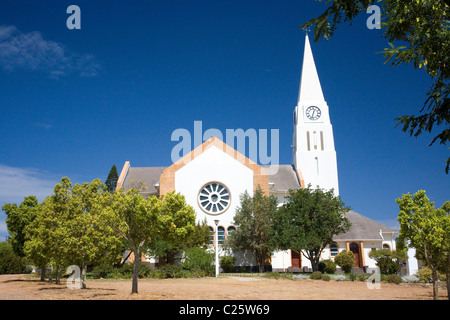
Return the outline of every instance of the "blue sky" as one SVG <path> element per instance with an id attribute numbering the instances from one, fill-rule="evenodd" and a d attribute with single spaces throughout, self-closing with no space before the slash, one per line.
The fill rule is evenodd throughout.
<path id="1" fill-rule="evenodd" d="M 41 1 L 1 0 L 0 9 L 0 205 L 6 202 L 21 202 L 25 196 L 33 194 L 43 199 L 63 175 L 75 182 L 84 182 L 99 178 L 104 181 L 112 165 L 116 164 L 119 170 L 128 159 L 132 166 L 170 166 L 171 149 L 177 144 L 171 141 L 172 132 L 181 127 L 193 132 L 194 121 L 203 121 L 203 129 L 216 128 L 225 133 L 225 129 L 280 129 L 280 164 L 290 164 L 292 160 L 293 111 L 297 101 L 305 34 L 297 27 L 323 12 L 325 5 L 314 1 L 155 1 Z M 312 44 L 313 53 L 333 126 L 337 154 L 340 191 L 343 201 L 359 213 L 392 226 L 399 212 L 395 199 L 406 193 L 424 189 L 437 206 L 450 199 L 450 178 L 444 171 L 448 150 L 444 145 L 427 146 L 432 138 L 429 134 L 414 140 L 395 126 L 395 117 L 415 113 L 421 109 L 431 82 L 425 73 L 410 66 L 390 66 L 378 52 L 387 46 L 381 30 L 369 30 L 366 26 L 367 15 L 362 15 L 351 25 L 341 25 L 331 39 Z M 81 30 L 68 30 L 66 8 L 73 3 L 81 8 Z M 0 216 L 0 237 L 7 234 L 3 212 Z"/>

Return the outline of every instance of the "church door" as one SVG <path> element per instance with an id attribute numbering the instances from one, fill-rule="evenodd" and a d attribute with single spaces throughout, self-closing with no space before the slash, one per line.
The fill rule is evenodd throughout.
<path id="1" fill-rule="evenodd" d="M 353 252 L 355 259 L 355 263 L 354 267 L 359 268 L 360 266 L 359 260 L 360 262 L 359 255 L 359 248 L 358 244 L 354 243 L 351 243 L 350 246 L 350 251 Z"/>
<path id="2" fill-rule="evenodd" d="M 300 268 L 301 266 L 301 257 L 299 252 L 297 251 L 291 250 L 291 262 L 292 268 Z"/>

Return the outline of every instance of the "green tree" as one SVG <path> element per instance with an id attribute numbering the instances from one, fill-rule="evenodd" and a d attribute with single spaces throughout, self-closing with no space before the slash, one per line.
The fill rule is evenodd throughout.
<path id="1" fill-rule="evenodd" d="M 109 192 L 113 192 L 116 188 L 118 179 L 119 177 L 117 168 L 114 163 L 109 173 L 105 182 L 106 187 Z"/>
<path id="2" fill-rule="evenodd" d="M 350 221 L 345 217 L 345 213 L 351 208 L 346 207 L 339 196 L 335 196 L 333 190 L 327 191 L 320 189 L 312 189 L 310 184 L 307 188 L 303 188 L 296 190 L 290 190 L 285 203 L 277 212 L 273 224 L 273 242 L 276 248 L 284 250 L 291 249 L 303 253 L 311 262 L 314 271 L 318 270 L 320 254 L 326 246 L 332 244 L 334 236 L 349 230 L 351 226 Z"/>
<path id="3" fill-rule="evenodd" d="M 112 229 L 115 233 L 126 241 L 134 256 L 132 288 L 132 293 L 138 293 L 138 284 L 139 264 L 143 251 L 144 246 L 154 238 L 158 236 L 159 220 L 159 215 L 161 204 L 160 199 L 155 196 L 145 198 L 139 194 L 139 189 L 130 189 L 126 192 L 123 188 L 111 194 L 103 196 L 102 204 L 103 208 L 101 216 L 103 222 Z"/>
<path id="4" fill-rule="evenodd" d="M 265 195 L 259 186 L 255 189 L 253 197 L 246 192 L 240 196 L 240 207 L 236 208 L 236 213 L 234 217 L 234 224 L 237 228 L 228 238 L 227 246 L 234 251 L 243 251 L 248 250 L 252 252 L 256 258 L 257 265 L 259 266 L 259 272 L 264 272 L 264 261 L 270 255 L 271 249 L 271 244 L 269 236 L 273 223 L 273 219 L 274 215 L 277 210 L 278 203 L 277 199 L 273 195 L 269 196 Z"/>
<path id="5" fill-rule="evenodd" d="M 450 88 L 449 80 L 450 74 L 450 35 L 449 28 L 450 0 L 430 0 L 426 1 L 410 0 L 336 0 L 327 2 L 328 8 L 321 15 L 304 23 L 300 28 L 306 28 L 314 26 L 315 41 L 322 37 L 328 39 L 333 35 L 339 23 L 353 20 L 360 12 L 365 13 L 370 5 L 376 4 L 381 6 L 381 26 L 384 30 L 384 37 L 389 42 L 389 46 L 383 50 L 386 62 L 391 61 L 392 65 L 407 64 L 412 64 L 415 68 L 424 69 L 434 81 L 427 94 L 427 98 L 418 115 L 409 115 L 401 116 L 396 119 L 398 125 L 403 125 L 402 130 L 416 137 L 425 132 L 431 133 L 436 127 L 440 132 L 435 135 L 431 142 L 430 147 L 437 141 L 444 145 L 450 141 L 450 100 L 449 96 Z M 446 161 L 446 174 L 450 169 L 450 156 Z M 393 42 L 397 42 L 401 46 L 395 46 Z"/>
<path id="6" fill-rule="evenodd" d="M 400 261 L 406 261 L 408 257 L 407 256 L 406 250 L 398 250 L 383 249 L 374 250 L 369 253 L 369 257 L 375 260 L 377 265 L 380 269 L 380 274 L 397 274 L 400 269 Z"/>
<path id="7" fill-rule="evenodd" d="M 21 257 L 14 252 L 12 245 L 6 242 L 0 242 L 0 274 L 11 274 L 26 273 L 26 262 L 25 258 Z"/>
<path id="8" fill-rule="evenodd" d="M 207 242 L 206 222 L 204 222 L 203 227 L 200 225 L 196 225 L 196 217 L 195 212 L 192 206 L 186 204 L 185 197 L 179 193 L 171 192 L 160 198 L 159 217 L 159 233 L 150 244 L 161 260 L 165 259 L 165 263 L 174 264 L 175 255 L 180 252 L 197 245 L 201 245 Z M 191 236 L 195 235 L 195 239 Z M 198 240 L 202 241 L 199 244 Z"/>
<path id="9" fill-rule="evenodd" d="M 398 247 L 401 249 L 405 247 L 411 247 L 416 249 L 416 257 L 426 263 L 432 269 L 433 293 L 434 300 L 438 298 L 438 269 L 442 268 L 442 264 L 447 263 L 446 269 L 448 269 L 448 257 L 450 253 L 450 221 L 447 210 L 450 206 L 449 202 L 445 203 L 442 208 L 435 209 L 434 202 L 430 202 L 424 190 L 420 190 L 413 195 L 405 194 L 396 200 L 400 210 L 398 217 L 400 225 L 400 233 L 398 239 Z"/>
<path id="10" fill-rule="evenodd" d="M 104 224 L 100 218 L 100 215 L 103 208 L 101 202 L 103 195 L 108 192 L 105 185 L 97 178 L 90 183 L 76 184 L 68 191 L 68 199 L 69 207 L 65 219 L 62 224 L 65 235 L 63 243 L 65 250 L 67 265 L 76 265 L 80 267 L 81 271 L 81 288 L 86 289 L 86 275 L 88 265 L 112 264 L 120 256 L 121 242 L 119 237 L 114 233 L 110 227 Z"/>
<path id="11" fill-rule="evenodd" d="M 26 234 L 25 230 L 26 226 L 30 224 L 34 220 L 36 216 L 36 211 L 38 204 L 38 199 L 34 196 L 27 196 L 24 200 L 20 205 L 7 203 L 2 207 L 6 214 L 7 215 L 6 222 L 9 234 L 11 235 L 9 239 L 9 243 L 11 244 L 14 251 L 18 256 L 25 257 L 24 249 L 24 245 L 26 240 Z"/>

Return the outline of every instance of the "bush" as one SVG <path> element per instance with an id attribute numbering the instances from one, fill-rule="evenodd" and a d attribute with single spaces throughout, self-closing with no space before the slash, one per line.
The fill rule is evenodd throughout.
<path id="1" fill-rule="evenodd" d="M 420 279 L 418 277 L 414 276 L 403 276 L 402 279 L 403 282 L 406 283 L 418 283 Z"/>
<path id="2" fill-rule="evenodd" d="M 17 274 L 28 273 L 29 269 L 27 266 L 26 259 L 19 256 L 15 254 L 12 248 L 12 245 L 6 242 L 0 242 L 0 274 Z"/>
<path id="3" fill-rule="evenodd" d="M 351 273 L 347 274 L 348 279 L 351 281 L 356 281 L 358 277 L 358 275 L 354 273 Z"/>
<path id="4" fill-rule="evenodd" d="M 426 266 L 424 266 L 418 270 L 418 274 L 417 274 L 421 282 L 430 283 L 432 282 L 432 271 L 430 267 Z M 438 278 L 442 281 L 446 281 L 446 277 L 445 274 L 440 274 L 442 273 L 438 272 Z"/>
<path id="5" fill-rule="evenodd" d="M 276 279 L 278 280 L 281 276 L 280 273 L 276 272 L 268 272 L 270 273 L 266 273 L 265 276 L 265 277 L 269 278 Z"/>
<path id="6" fill-rule="evenodd" d="M 327 260 L 322 260 L 319 264 L 319 271 L 329 274 L 334 274 L 336 271 L 336 264 L 333 260 L 329 259 L 325 259 Z M 323 270 L 320 270 L 320 269 L 322 265 Z"/>
<path id="7" fill-rule="evenodd" d="M 95 266 L 91 272 L 90 274 L 94 279 L 107 278 L 109 274 L 113 272 L 114 271 L 114 267 L 111 265 L 101 265 L 99 266 Z"/>
<path id="8" fill-rule="evenodd" d="M 177 265 L 164 265 L 162 268 L 162 270 L 165 274 L 166 278 L 181 278 L 186 277 L 186 276 L 188 272 L 185 272 L 182 267 L 181 267 Z"/>
<path id="9" fill-rule="evenodd" d="M 235 258 L 231 256 L 224 256 L 220 257 L 220 266 L 223 270 L 223 272 L 228 273 L 233 271 L 235 264 Z"/>
<path id="10" fill-rule="evenodd" d="M 209 252 L 205 249 L 200 247 L 195 247 L 186 251 L 185 256 L 185 260 L 182 265 L 186 269 L 196 274 L 213 275 L 214 273 L 214 266 L 212 265 L 214 258 L 214 254 Z"/>
<path id="11" fill-rule="evenodd" d="M 348 278 L 344 275 L 337 275 L 332 278 L 336 281 L 344 281 Z"/>
<path id="12" fill-rule="evenodd" d="M 401 283 L 402 283 L 402 279 L 399 275 L 395 274 L 389 274 L 387 278 L 387 282 L 397 284 L 397 285 Z"/>
<path id="13" fill-rule="evenodd" d="M 354 255 L 353 252 L 349 251 L 343 250 L 335 257 L 335 263 L 341 267 L 345 274 L 346 273 L 350 273 L 352 268 L 353 268 L 355 261 Z"/>
<path id="14" fill-rule="evenodd" d="M 320 271 L 316 271 L 314 272 L 310 275 L 310 279 L 317 280 L 321 280 L 322 278 L 322 273 Z"/>
<path id="15" fill-rule="evenodd" d="M 322 278 L 323 281 L 330 281 L 331 277 L 328 275 L 323 275 Z"/>
<path id="16" fill-rule="evenodd" d="M 357 280 L 361 282 L 363 282 L 367 280 L 370 276 L 371 275 L 363 274 L 357 274 Z"/>

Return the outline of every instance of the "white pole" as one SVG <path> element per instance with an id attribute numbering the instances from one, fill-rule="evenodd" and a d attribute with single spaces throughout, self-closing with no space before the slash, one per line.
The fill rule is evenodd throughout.
<path id="1" fill-rule="evenodd" d="M 215 276 L 218 277 L 219 275 L 219 264 L 218 247 L 218 226 L 219 220 L 214 220 L 216 226 L 215 235 Z"/>

